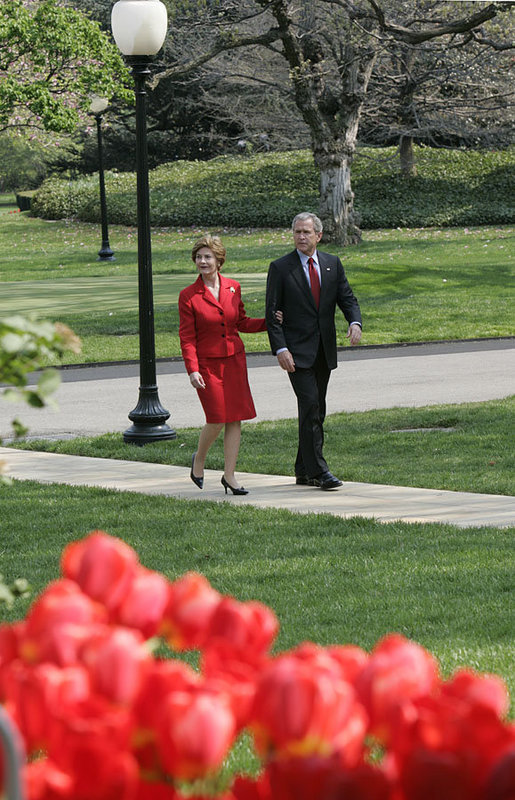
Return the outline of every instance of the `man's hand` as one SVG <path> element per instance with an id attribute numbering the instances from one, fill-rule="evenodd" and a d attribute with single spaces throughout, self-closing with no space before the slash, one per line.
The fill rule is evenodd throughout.
<path id="1" fill-rule="evenodd" d="M 350 339 L 350 346 L 358 345 L 361 339 L 362 334 L 362 330 L 360 324 L 354 323 L 356 324 L 351 324 L 348 330 L 346 337 Z"/>
<path id="2" fill-rule="evenodd" d="M 196 389 L 205 388 L 205 384 L 204 380 L 199 372 L 192 372 L 189 376 L 190 382 L 192 386 Z"/>
<path id="3" fill-rule="evenodd" d="M 282 369 L 290 373 L 295 371 L 295 363 L 292 355 L 289 350 L 284 350 L 277 355 L 278 362 Z"/>

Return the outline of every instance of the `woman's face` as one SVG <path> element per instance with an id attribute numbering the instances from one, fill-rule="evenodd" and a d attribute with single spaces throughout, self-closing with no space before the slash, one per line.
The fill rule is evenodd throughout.
<path id="1" fill-rule="evenodd" d="M 218 263 L 214 254 L 210 248 L 206 247 L 202 247 L 196 252 L 195 261 L 198 272 L 204 277 L 214 277 L 218 270 Z"/>

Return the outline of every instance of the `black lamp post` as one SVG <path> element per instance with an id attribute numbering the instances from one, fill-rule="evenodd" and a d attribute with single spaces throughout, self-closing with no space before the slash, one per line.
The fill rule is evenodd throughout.
<path id="1" fill-rule="evenodd" d="M 108 236 L 107 209 L 106 200 L 103 159 L 102 120 L 102 116 L 108 105 L 107 99 L 96 96 L 93 96 L 89 107 L 91 112 L 95 117 L 97 128 L 98 156 L 101 219 L 102 239 L 101 249 L 98 253 L 98 261 L 111 261 L 115 260 L 113 251 L 110 247 Z"/>
<path id="2" fill-rule="evenodd" d="M 146 113 L 147 98 L 146 85 L 152 59 L 162 47 L 167 31 L 167 9 L 160 0 L 118 0 L 112 10 L 112 30 L 117 45 L 131 67 L 135 83 L 136 113 L 137 216 L 138 224 L 139 337 L 140 341 L 140 382 L 138 405 L 128 415 L 133 425 L 123 433 L 124 442 L 142 445 L 152 442 L 176 438 L 177 433 L 165 423 L 171 414 L 160 404 L 156 376 L 154 318 L 152 276 Z"/>

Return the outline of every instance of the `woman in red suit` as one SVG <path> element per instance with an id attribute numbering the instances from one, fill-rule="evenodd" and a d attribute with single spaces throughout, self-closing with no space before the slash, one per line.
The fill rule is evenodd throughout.
<path id="1" fill-rule="evenodd" d="M 206 423 L 201 431 L 197 451 L 193 454 L 190 477 L 199 488 L 203 488 L 203 470 L 208 451 L 224 427 L 224 474 L 221 481 L 226 493 L 229 488 L 233 494 L 248 494 L 238 483 L 234 475 L 241 437 L 241 420 L 254 418 L 256 413 L 248 382 L 244 345 L 238 332 L 257 332 L 266 330 L 266 319 L 246 317 L 239 283 L 220 274 L 220 270 L 225 261 L 226 251 L 219 237 L 207 235 L 196 241 L 192 251 L 192 258 L 200 274 L 195 282 L 179 293 L 180 337 L 182 354 L 192 386 L 196 389 L 206 416 Z"/>

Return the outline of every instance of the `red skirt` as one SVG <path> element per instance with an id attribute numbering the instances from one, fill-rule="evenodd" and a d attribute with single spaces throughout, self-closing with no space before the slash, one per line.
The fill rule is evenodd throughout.
<path id="1" fill-rule="evenodd" d="M 229 357 L 199 359 L 199 371 L 205 381 L 206 389 L 196 389 L 205 414 L 207 423 L 225 423 L 256 418 L 256 412 L 249 385 L 245 352 L 241 352 Z"/>

